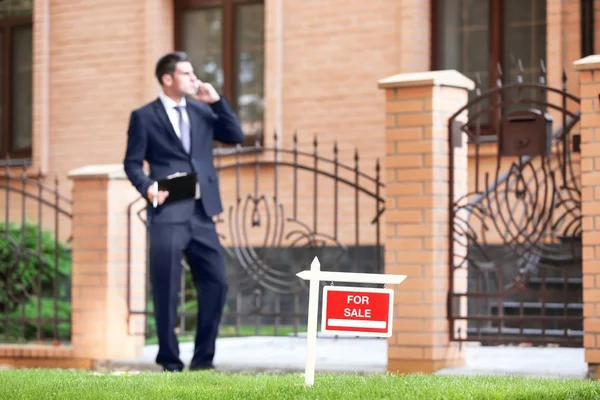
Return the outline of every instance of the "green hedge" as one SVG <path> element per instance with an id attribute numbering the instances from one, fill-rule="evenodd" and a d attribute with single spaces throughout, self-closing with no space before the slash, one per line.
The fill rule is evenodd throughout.
<path id="1" fill-rule="evenodd" d="M 37 328 L 40 324 L 42 340 L 54 339 L 54 323 L 50 321 L 39 322 L 38 318 L 54 318 L 56 306 L 58 319 L 70 320 L 71 311 L 70 300 L 71 251 L 67 245 L 59 242 L 58 246 L 52 233 L 45 231 L 40 232 L 38 225 L 27 224 L 23 227 L 15 224 L 8 224 L 0 223 L 0 337 L 5 341 L 7 332 L 10 341 L 28 341 L 37 339 Z M 58 339 L 67 341 L 70 337 L 70 322 L 58 325 Z M 25 322 L 11 320 L 7 325 L 3 320 L 7 315 L 11 318 L 26 318 Z M 58 300 L 54 300 L 55 281 L 57 286 Z M 58 265 L 56 261 L 56 254 L 58 254 Z"/>
<path id="2" fill-rule="evenodd" d="M 5 223 L 0 223 L 0 342 L 8 342 L 36 341 L 39 327 L 42 340 L 58 339 L 62 341 L 70 340 L 71 322 L 61 323 L 56 326 L 52 321 L 56 315 L 59 320 L 70 321 L 71 315 L 70 283 L 72 259 L 70 247 L 63 243 L 58 242 L 58 252 L 56 253 L 56 243 L 52 232 L 44 231 L 40 232 L 38 225 L 26 224 L 24 228 L 16 224 L 8 224 L 8 231 Z M 197 302 L 191 274 L 184 271 L 186 283 L 186 296 L 185 311 L 195 313 L 186 318 L 186 332 L 195 333 Z M 149 293 L 148 302 L 147 334 L 150 340 L 157 338 L 154 318 L 152 297 Z M 59 300 L 54 301 L 54 284 L 56 280 Z M 229 327 L 223 334 L 229 336 L 233 328 Z M 56 271 L 56 254 L 58 254 L 58 271 Z M 7 325 L 5 321 L 6 316 L 12 319 Z M 10 286 L 10 294 L 6 286 L 7 281 Z M 17 321 L 12 318 L 24 319 L 25 321 Z M 38 292 L 38 279 L 41 288 Z M 229 311 L 226 305 L 224 312 Z M 55 328 L 58 332 L 55 339 Z"/>

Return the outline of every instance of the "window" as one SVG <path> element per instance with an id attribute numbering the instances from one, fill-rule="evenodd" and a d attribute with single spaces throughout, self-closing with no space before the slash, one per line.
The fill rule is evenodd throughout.
<path id="1" fill-rule="evenodd" d="M 523 76 L 523 81 L 532 83 L 537 82 L 541 71 L 540 62 L 546 63 L 546 0 L 432 0 L 432 24 L 433 30 L 432 69 L 456 69 L 476 82 L 479 74 L 482 85 L 482 91 L 495 87 L 500 75 L 504 83 L 516 82 L 519 75 Z M 495 134 L 489 125 L 481 134 Z M 538 91 L 531 90 L 527 97 L 535 97 L 540 95 Z M 483 122 L 489 122 L 489 114 Z"/>
<path id="2" fill-rule="evenodd" d="M 581 15 L 581 57 L 585 57 L 594 54 L 594 37 L 595 33 L 594 20 L 595 15 L 594 8 L 594 0 L 581 0 L 580 17 Z"/>
<path id="3" fill-rule="evenodd" d="M 32 6 L 32 0 L 5 0 L 0 2 L 0 158 L 31 158 L 32 136 L 32 115 L 33 75 Z"/>
<path id="4" fill-rule="evenodd" d="M 188 53 L 193 63 L 196 74 L 200 79 L 211 83 L 219 93 L 224 95 L 237 113 L 247 138 L 244 145 L 254 145 L 257 138 L 262 142 L 264 135 L 264 1 L 248 0 L 176 0 L 175 14 L 176 28 L 175 36 L 176 48 Z"/>

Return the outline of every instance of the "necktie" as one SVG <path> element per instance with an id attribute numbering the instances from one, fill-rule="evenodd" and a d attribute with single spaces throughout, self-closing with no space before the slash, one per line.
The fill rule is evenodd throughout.
<path id="1" fill-rule="evenodd" d="M 184 106 L 177 106 L 174 108 L 178 111 L 179 119 L 179 127 L 181 135 L 181 140 L 184 148 L 187 153 L 191 152 L 190 151 L 190 128 L 188 124 L 183 117 L 183 112 Z"/>

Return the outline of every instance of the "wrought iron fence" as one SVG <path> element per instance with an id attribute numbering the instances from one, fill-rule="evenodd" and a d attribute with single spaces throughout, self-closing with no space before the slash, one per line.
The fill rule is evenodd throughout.
<path id="1" fill-rule="evenodd" d="M 578 137 L 575 128 L 579 120 L 579 98 L 567 92 L 567 77 L 563 72 L 562 89 L 547 87 L 543 62 L 538 83 L 525 83 L 520 76 L 515 83 L 503 83 L 500 78 L 496 87 L 483 92 L 478 81 L 475 96 L 467 105 L 456 112 L 449 122 L 451 172 L 449 189 L 451 202 L 450 213 L 451 238 L 449 255 L 451 259 L 448 307 L 451 341 L 477 341 L 487 344 L 514 343 L 558 344 L 564 346 L 582 346 L 583 326 L 581 274 L 581 193 L 579 185 Z M 468 194 L 457 199 L 454 193 L 457 184 L 454 168 L 454 151 L 460 145 L 456 140 L 460 134 L 467 134 L 473 156 L 470 162 Z M 495 135 L 497 155 L 491 157 L 482 153 L 482 146 L 491 146 L 486 133 Z M 458 116 L 468 110 L 468 122 L 458 124 Z"/>
<path id="2" fill-rule="evenodd" d="M 0 202 L 5 210 L 0 217 L 0 343 L 52 342 L 69 341 L 71 330 L 70 322 L 71 306 L 70 302 L 71 240 L 69 235 L 72 203 L 71 199 L 61 195 L 57 177 L 50 186 L 40 173 L 37 178 L 28 178 L 26 165 L 19 166 L 7 160 L 0 176 Z"/>
<path id="3" fill-rule="evenodd" d="M 374 165 L 375 177 L 361 171 L 358 151 L 354 152 L 352 165 L 340 162 L 338 145 L 333 143 L 332 158 L 323 157 L 318 151 L 319 144 L 315 136 L 311 151 L 299 150 L 298 139 L 294 134 L 292 149 L 262 147 L 258 141 L 253 149 L 215 148 L 215 162 L 223 192 L 224 211 L 215 220 L 225 253 L 229 292 L 221 326 L 221 336 L 256 335 L 296 335 L 305 330 L 308 298 L 307 285 L 294 274 L 309 267 L 312 258 L 319 256 L 324 269 L 344 271 L 379 273 L 383 271 L 383 246 L 381 240 L 381 217 L 384 211 L 383 184 L 381 180 L 379 160 Z M 178 330 L 180 334 L 193 333 L 196 315 L 196 296 L 188 266 L 184 260 Z M 146 274 L 147 292 L 144 299 L 145 309 L 133 307 L 131 285 L 129 293 L 131 315 L 147 315 L 145 335 L 153 338 L 155 329 L 152 315 L 151 288 Z M 145 223 L 145 201 L 141 198 L 129 205 L 131 224 Z M 274 143 L 279 141 L 275 134 Z"/>

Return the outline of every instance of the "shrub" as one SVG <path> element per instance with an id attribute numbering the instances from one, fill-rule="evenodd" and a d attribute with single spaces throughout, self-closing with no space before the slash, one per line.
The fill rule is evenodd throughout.
<path id="1" fill-rule="evenodd" d="M 0 323 L 0 334 L 13 339 L 28 340 L 37 339 L 37 326 L 40 325 L 42 339 L 54 338 L 54 323 L 46 320 L 40 324 L 39 319 L 54 318 L 56 300 L 57 318 L 70 320 L 70 295 L 71 253 L 69 247 L 63 243 L 57 243 L 50 232 L 40 230 L 37 225 L 27 224 L 23 227 L 13 224 L 0 223 L 0 312 L 12 319 L 7 325 Z M 70 323 L 59 325 L 59 338 L 66 339 L 70 336 Z M 54 299 L 55 284 L 57 291 L 57 300 Z M 20 317 L 21 321 L 13 320 Z"/>

